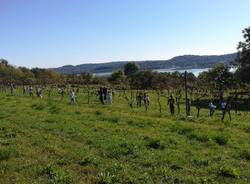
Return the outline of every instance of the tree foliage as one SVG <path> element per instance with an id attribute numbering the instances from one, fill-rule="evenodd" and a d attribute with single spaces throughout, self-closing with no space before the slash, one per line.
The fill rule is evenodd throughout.
<path id="1" fill-rule="evenodd" d="M 246 83 L 250 83 L 250 27 L 249 27 L 243 30 L 243 32 L 244 42 L 239 42 L 238 48 L 238 56 L 237 60 L 238 66 L 237 74 L 241 80 L 241 81 Z"/>
<path id="2" fill-rule="evenodd" d="M 199 88 L 209 89 L 209 90 L 214 92 L 219 93 L 219 95 L 223 96 L 224 91 L 230 88 L 232 88 L 235 83 L 233 73 L 230 72 L 230 68 L 224 64 L 217 64 L 219 65 L 215 65 L 213 68 L 206 72 L 202 72 L 198 77 L 198 84 Z"/>
<path id="3" fill-rule="evenodd" d="M 133 62 L 131 62 L 127 63 L 124 67 L 124 74 L 127 76 L 131 76 L 139 71 L 139 68 L 137 64 Z"/>
<path id="4" fill-rule="evenodd" d="M 113 85 L 120 85 L 125 80 L 125 76 L 123 72 L 120 70 L 118 71 L 116 71 L 111 74 L 108 79 L 109 82 Z"/>

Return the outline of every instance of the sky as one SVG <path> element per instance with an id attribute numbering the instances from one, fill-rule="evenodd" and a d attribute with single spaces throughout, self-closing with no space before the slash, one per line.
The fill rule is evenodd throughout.
<path id="1" fill-rule="evenodd" d="M 69 64 L 74 65 L 86 63 L 95 63 L 115 61 L 126 61 L 170 59 L 175 56 L 188 54 L 203 55 L 213 55 L 226 54 L 236 52 L 238 42 L 242 40 L 242 30 L 250 25 L 250 0 L 0 0 L 0 58 L 5 58 L 12 64 L 16 66 L 37 67 L 57 67 Z"/>

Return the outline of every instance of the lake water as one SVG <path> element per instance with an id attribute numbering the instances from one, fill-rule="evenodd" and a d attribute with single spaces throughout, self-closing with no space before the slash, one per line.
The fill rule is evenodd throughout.
<path id="1" fill-rule="evenodd" d="M 185 69 L 187 70 L 179 69 L 157 69 L 152 71 L 158 71 L 156 72 L 163 73 L 170 72 L 170 73 L 178 71 L 178 72 L 183 73 L 186 71 L 190 73 L 190 72 L 194 74 L 196 76 L 200 75 L 198 74 L 205 71 L 207 71 L 211 68 L 205 68 L 201 69 Z M 111 75 L 111 72 L 105 72 L 103 73 L 95 73 L 92 75 L 97 76 L 107 76 Z"/>
<path id="2" fill-rule="evenodd" d="M 159 73 L 163 73 L 170 72 L 170 73 L 178 71 L 178 72 L 183 73 L 186 71 L 190 73 L 192 73 L 196 76 L 197 76 L 202 72 L 207 71 L 211 68 L 205 68 L 201 69 L 185 69 L 187 70 L 181 69 L 161 69 L 153 70 L 159 72 Z"/>

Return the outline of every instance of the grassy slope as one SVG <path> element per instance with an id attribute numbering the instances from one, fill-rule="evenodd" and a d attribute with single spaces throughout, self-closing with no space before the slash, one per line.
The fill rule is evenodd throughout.
<path id="1" fill-rule="evenodd" d="M 207 110 L 202 109 L 200 118 L 186 118 L 182 116 L 171 117 L 164 102 L 164 115 L 159 115 L 155 99 L 151 94 L 152 103 L 148 112 L 143 109 L 130 109 L 122 97 L 116 94 L 114 106 L 102 106 L 92 96 L 91 105 L 84 104 L 87 100 L 81 93 L 77 107 L 68 104 L 68 98 L 61 100 L 57 97 L 51 100 L 26 97 L 18 95 L 12 96 L 0 93 L 0 183 L 110 183 L 200 183 L 250 183 L 250 114 L 242 111 L 238 116 L 233 113 L 233 121 L 220 122 L 220 112 L 216 112 L 214 118 L 209 118 Z M 194 115 L 196 109 L 192 109 Z"/>

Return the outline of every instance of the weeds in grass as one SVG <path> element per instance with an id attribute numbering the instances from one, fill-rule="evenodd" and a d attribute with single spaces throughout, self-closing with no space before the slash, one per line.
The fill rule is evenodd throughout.
<path id="1" fill-rule="evenodd" d="M 163 149 L 164 147 L 160 142 L 160 140 L 151 139 L 149 140 L 148 141 L 147 145 L 149 148 L 156 149 L 161 149 L 159 148 Z"/>
<path id="2" fill-rule="evenodd" d="M 107 121 L 113 123 L 118 123 L 119 122 L 119 118 L 115 117 L 106 117 L 101 120 L 103 121 Z"/>
<path id="3" fill-rule="evenodd" d="M 98 164 L 96 158 L 87 157 L 83 159 L 78 162 L 79 165 L 82 166 L 97 166 Z"/>
<path id="4" fill-rule="evenodd" d="M 225 166 L 220 168 L 219 167 L 218 175 L 225 177 L 236 178 L 240 177 L 239 176 L 239 175 L 236 169 L 231 167 Z"/>
<path id="5" fill-rule="evenodd" d="M 110 158 L 114 158 L 118 159 L 123 156 L 133 155 L 134 153 L 134 146 L 130 144 L 126 143 L 122 143 L 122 144 L 115 146 L 112 147 L 108 149 L 108 157 Z"/>
<path id="6" fill-rule="evenodd" d="M 228 142 L 229 138 L 227 136 L 223 135 L 219 135 L 215 137 L 214 138 L 216 143 L 220 145 L 226 145 Z"/>
<path id="7" fill-rule="evenodd" d="M 56 114 L 60 113 L 61 109 L 60 107 L 59 109 L 59 107 L 55 105 L 51 105 L 49 108 L 49 112 L 52 114 Z"/>
<path id="8" fill-rule="evenodd" d="M 209 165 L 209 161 L 204 159 L 195 159 L 193 162 L 195 166 L 202 167 L 207 167 Z"/>
<path id="9" fill-rule="evenodd" d="M 250 161 L 250 150 L 245 150 L 240 153 L 240 157 L 248 161 Z"/>
<path id="10" fill-rule="evenodd" d="M 66 172 L 53 166 L 49 165 L 43 168 L 42 169 L 40 173 L 40 175 L 44 176 L 50 179 L 52 183 L 61 184 L 69 184 L 73 183 L 73 181 L 70 175 Z"/>
<path id="11" fill-rule="evenodd" d="M 7 161 L 13 156 L 17 153 L 16 152 L 14 149 L 8 148 L 0 148 L 0 162 L 3 161 Z"/>
<path id="12" fill-rule="evenodd" d="M 98 179 L 99 179 L 98 183 L 101 184 L 113 184 L 114 182 L 114 178 L 116 177 L 108 172 L 102 171 L 104 172 L 100 172 L 98 175 Z"/>
<path id="13" fill-rule="evenodd" d="M 190 139 L 198 140 L 196 141 L 203 142 L 207 142 L 211 140 L 212 139 L 207 136 L 208 135 L 203 135 L 196 133 L 192 133 L 186 136 Z"/>
<path id="14" fill-rule="evenodd" d="M 41 111 L 47 106 L 45 104 L 41 103 L 35 103 L 37 104 L 33 104 L 31 107 L 35 110 L 37 110 Z"/>
<path id="15" fill-rule="evenodd" d="M 99 116 L 103 114 L 102 113 L 101 111 L 96 111 L 95 114 Z"/>
<path id="16" fill-rule="evenodd" d="M 1 99 L 0 114 L 0 183 L 9 183 L 10 179 L 19 183 L 99 183 L 176 183 L 239 183 L 246 184 L 250 182 L 249 151 L 249 114 L 242 116 L 234 116 L 230 126 L 226 126 L 218 120 L 222 117 L 217 113 L 212 117 L 207 118 L 207 112 L 202 110 L 199 118 L 187 119 L 179 115 L 172 117 L 163 113 L 161 117 L 158 116 L 158 110 L 152 94 L 151 108 L 147 113 L 141 108 L 128 109 L 127 102 L 117 95 L 112 106 L 108 106 L 78 103 L 75 109 L 68 105 L 68 99 L 55 96 L 48 101 L 45 94 L 43 99 L 11 96 L 7 101 L 5 95 L 0 95 Z M 84 100 L 84 94 L 79 92 L 78 101 Z M 21 104 L 16 105 L 17 97 Z M 185 110 L 183 104 L 181 108 Z"/>

